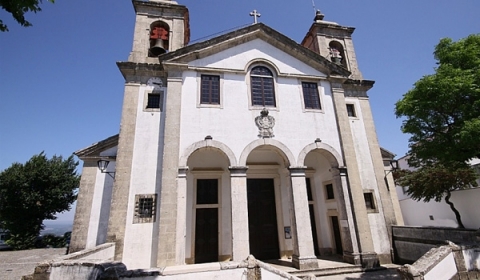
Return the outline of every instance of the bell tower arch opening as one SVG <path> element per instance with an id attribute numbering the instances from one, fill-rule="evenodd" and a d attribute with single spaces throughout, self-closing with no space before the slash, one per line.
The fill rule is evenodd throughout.
<path id="1" fill-rule="evenodd" d="M 148 57 L 156 57 L 169 51 L 169 46 L 170 28 L 166 22 L 160 21 L 156 21 L 150 25 L 149 41 L 150 43 L 148 53 Z"/>

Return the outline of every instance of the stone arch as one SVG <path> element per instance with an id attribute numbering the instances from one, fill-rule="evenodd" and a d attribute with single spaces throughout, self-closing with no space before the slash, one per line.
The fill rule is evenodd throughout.
<path id="1" fill-rule="evenodd" d="M 298 163 L 297 161 L 298 166 L 304 166 L 305 164 L 305 159 L 308 154 L 313 150 L 317 150 L 328 160 L 332 167 L 337 167 L 342 166 L 344 165 L 343 160 L 340 154 L 331 146 L 327 144 L 320 142 L 316 142 L 311 144 L 310 144 L 303 148 L 298 157 Z"/>
<path id="2" fill-rule="evenodd" d="M 263 145 L 272 146 L 276 148 L 282 152 L 288 161 L 289 166 L 291 166 L 295 164 L 295 159 L 292 152 L 290 150 L 286 145 L 279 141 L 269 138 L 261 138 L 263 139 L 258 139 L 252 142 L 245 147 L 240 156 L 239 161 L 239 166 L 246 166 L 247 159 L 251 152 L 256 148 Z"/>
<path id="3" fill-rule="evenodd" d="M 223 152 L 227 157 L 229 161 L 230 166 L 236 166 L 237 162 L 236 158 L 232 150 L 228 146 L 221 142 L 210 139 L 206 139 L 201 141 L 196 142 L 186 148 L 179 162 L 179 166 L 187 166 L 187 162 L 190 156 L 196 151 L 203 148 L 214 148 L 219 150 Z"/>
<path id="4" fill-rule="evenodd" d="M 271 70 L 273 72 L 274 76 L 278 76 L 280 73 L 280 71 L 278 67 L 272 61 L 262 58 L 257 58 L 250 61 L 245 65 L 245 70 L 244 68 L 245 73 L 248 73 L 254 66 L 261 65 L 265 66 Z"/>

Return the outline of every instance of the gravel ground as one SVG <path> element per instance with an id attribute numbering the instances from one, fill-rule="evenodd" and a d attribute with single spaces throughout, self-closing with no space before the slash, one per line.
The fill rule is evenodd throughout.
<path id="1" fill-rule="evenodd" d="M 65 255 L 66 248 L 48 248 L 46 249 L 37 249 L 17 251 L 0 251 L 0 279 L 5 280 L 19 280 L 22 276 L 32 274 L 36 265 L 40 262 L 48 260 L 57 258 Z"/>

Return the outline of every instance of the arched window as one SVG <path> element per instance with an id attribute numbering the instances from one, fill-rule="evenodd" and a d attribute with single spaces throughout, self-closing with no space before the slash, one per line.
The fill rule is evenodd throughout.
<path id="1" fill-rule="evenodd" d="M 252 105 L 254 106 L 275 107 L 276 105 L 275 96 L 274 81 L 272 72 L 268 68 L 264 66 L 256 66 L 252 68 L 250 75 L 251 83 L 251 95 Z"/>

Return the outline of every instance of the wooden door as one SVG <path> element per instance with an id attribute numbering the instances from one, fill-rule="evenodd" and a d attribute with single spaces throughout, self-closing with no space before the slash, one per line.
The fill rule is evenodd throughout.
<path id="1" fill-rule="evenodd" d="M 195 263 L 218 262 L 219 242 L 218 195 L 218 179 L 197 179 L 196 198 L 195 235 Z"/>
<path id="2" fill-rule="evenodd" d="M 275 198 L 274 179 L 247 179 L 247 186 L 248 209 L 249 225 L 250 253 L 260 260 L 279 259 L 279 247 Z"/>

